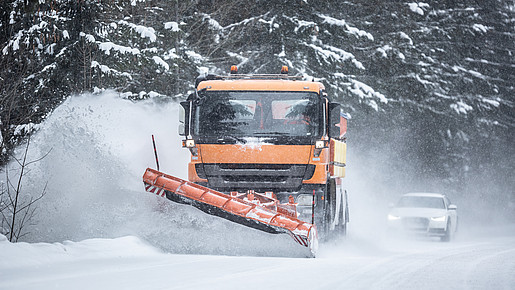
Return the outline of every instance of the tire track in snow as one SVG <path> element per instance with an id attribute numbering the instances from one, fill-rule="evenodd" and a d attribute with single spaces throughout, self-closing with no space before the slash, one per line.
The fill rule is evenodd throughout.
<path id="1" fill-rule="evenodd" d="M 515 289 L 515 240 L 510 240 L 501 246 L 509 249 L 501 249 L 498 247 L 489 248 L 490 253 L 470 262 L 470 264 L 466 272 L 466 277 L 464 283 L 468 289 Z M 492 279 L 492 277 L 496 277 L 496 279 Z"/>
<path id="2" fill-rule="evenodd" d="M 481 242 L 471 243 L 453 243 L 437 244 L 423 243 L 415 245 L 415 249 L 406 249 L 407 253 L 375 258 L 371 257 L 354 259 L 345 263 L 345 267 L 339 270 L 349 269 L 351 271 L 334 271 L 335 278 L 326 283 L 321 284 L 322 288 L 348 287 L 352 289 L 477 289 L 510 289 L 514 278 L 511 278 L 514 266 L 514 259 L 513 255 L 504 258 L 507 264 L 511 262 L 511 267 L 504 267 L 503 273 L 492 273 L 491 270 L 485 269 L 481 264 L 499 260 L 499 255 L 515 253 L 514 243 L 507 243 L 500 246 L 495 243 Z M 471 275 L 478 276 L 483 283 L 470 284 L 466 278 Z M 499 274 L 503 277 L 501 283 L 491 284 L 491 277 L 499 277 Z M 493 265 L 491 269 L 499 269 L 499 265 Z M 513 249 L 504 250 L 507 246 Z"/>

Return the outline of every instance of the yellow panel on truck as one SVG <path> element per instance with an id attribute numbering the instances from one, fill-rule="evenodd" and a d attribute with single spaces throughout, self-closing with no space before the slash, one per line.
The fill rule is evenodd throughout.
<path id="1" fill-rule="evenodd" d="M 344 142 L 333 139 L 331 139 L 331 147 L 330 145 L 331 150 L 330 159 L 331 159 L 330 164 L 330 173 L 332 177 L 345 177 L 346 155 L 346 143 Z"/>

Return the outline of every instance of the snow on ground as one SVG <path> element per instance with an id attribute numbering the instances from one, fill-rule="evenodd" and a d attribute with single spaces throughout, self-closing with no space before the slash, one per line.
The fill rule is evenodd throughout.
<path id="1" fill-rule="evenodd" d="M 9 243 L 0 235 L 0 289 L 244 289 L 512 289 L 515 284 L 515 237 L 512 228 L 499 228 L 501 233 L 485 238 L 469 238 L 449 243 L 444 243 L 428 240 L 409 240 L 387 239 L 380 242 L 372 239 L 364 240 L 350 236 L 347 240 L 325 245 L 320 256 L 315 259 L 237 256 L 184 255 L 161 252 L 136 237 L 125 237 L 114 239 L 90 239 L 79 242 L 47 243 Z"/>
<path id="2" fill-rule="evenodd" d="M 24 191 L 36 195 L 48 180 L 47 194 L 38 203 L 36 225 L 27 229 L 31 232 L 22 242 L 12 244 L 0 235 L 0 289 L 261 289 L 265 288 L 342 289 L 515 289 L 515 225 L 490 223 L 489 227 L 479 228 L 472 220 L 461 223 L 457 240 L 448 244 L 429 239 L 398 239 L 387 235 L 384 229 L 387 206 L 372 193 L 380 191 L 382 186 L 363 179 L 371 169 L 358 168 L 356 156 L 350 155 L 348 175 L 351 215 L 348 239 L 321 244 L 317 259 L 304 259 L 290 254 L 289 249 L 297 246 L 289 236 L 265 234 L 203 213 L 191 207 L 173 203 L 143 191 L 142 175 L 146 167 L 155 167 L 151 138 L 152 133 L 156 138 L 161 170 L 185 179 L 188 151 L 181 148 L 177 130 L 178 105 L 156 99 L 133 104 L 112 91 L 96 95 L 72 96 L 50 116 L 32 139 L 29 159 L 34 159 L 50 152 L 42 161 L 33 164 L 24 180 Z M 468 211 L 479 217 L 490 213 L 462 207 L 458 204 L 459 211 Z M 11 164 L 10 173 L 16 172 L 16 166 Z"/>

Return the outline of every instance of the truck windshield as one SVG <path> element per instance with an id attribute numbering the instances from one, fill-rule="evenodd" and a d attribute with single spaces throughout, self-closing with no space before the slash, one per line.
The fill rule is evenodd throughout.
<path id="1" fill-rule="evenodd" d="M 311 92 L 252 92 L 230 91 L 208 91 L 203 94 L 195 106 L 194 135 L 201 136 L 219 137 L 230 136 L 254 137 L 265 136 L 313 136 L 318 135 L 321 109 L 319 107 L 318 94 Z"/>

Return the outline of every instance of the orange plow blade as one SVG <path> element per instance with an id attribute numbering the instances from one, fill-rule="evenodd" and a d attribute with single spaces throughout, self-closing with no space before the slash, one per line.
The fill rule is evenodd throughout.
<path id="1" fill-rule="evenodd" d="M 237 193 L 225 194 L 158 171 L 153 169 L 147 168 L 143 177 L 146 191 L 159 195 L 175 202 L 191 205 L 205 212 L 255 229 L 274 234 L 288 234 L 300 245 L 308 249 L 308 256 L 314 257 L 318 247 L 318 238 L 316 227 L 312 224 L 304 222 L 296 218 L 295 204 L 280 204 L 273 196 L 250 192 L 241 194 Z"/>

